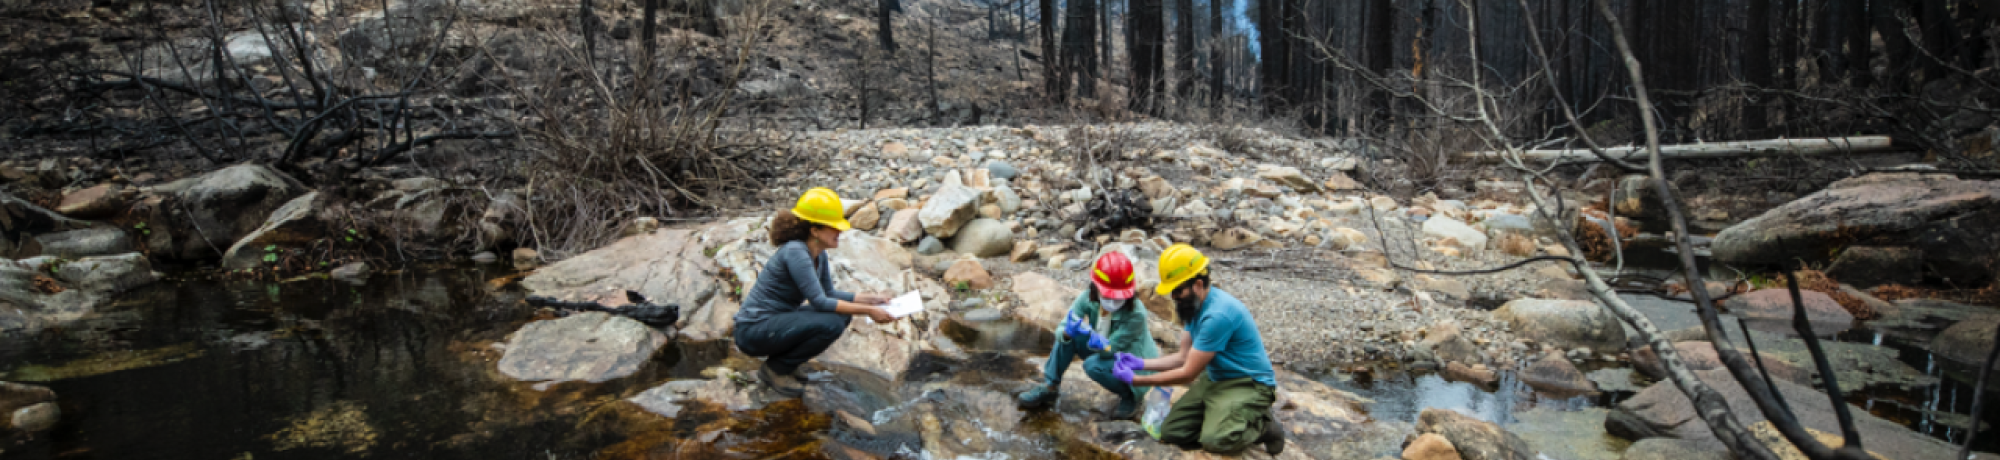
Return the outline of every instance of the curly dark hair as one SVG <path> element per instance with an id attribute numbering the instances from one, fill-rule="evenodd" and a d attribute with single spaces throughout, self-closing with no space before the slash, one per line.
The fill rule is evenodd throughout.
<path id="1" fill-rule="evenodd" d="M 772 219 L 768 229 L 769 242 L 774 246 L 781 246 L 792 241 L 802 241 L 811 237 L 811 230 L 822 225 L 802 220 L 788 209 L 778 211 Z"/>

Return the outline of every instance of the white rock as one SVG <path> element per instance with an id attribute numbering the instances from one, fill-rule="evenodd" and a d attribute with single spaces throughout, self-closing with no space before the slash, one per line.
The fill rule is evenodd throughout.
<path id="1" fill-rule="evenodd" d="M 926 233 L 941 238 L 948 238 L 956 234 L 960 227 L 975 217 L 982 194 L 977 190 L 962 185 L 946 184 L 924 204 L 919 213 L 918 217 Z"/>
<path id="2" fill-rule="evenodd" d="M 1434 217 L 1423 222 L 1422 230 L 1427 234 L 1445 238 L 1454 238 L 1467 248 L 1485 248 L 1488 237 L 1482 232 L 1457 220 L 1445 217 Z"/>

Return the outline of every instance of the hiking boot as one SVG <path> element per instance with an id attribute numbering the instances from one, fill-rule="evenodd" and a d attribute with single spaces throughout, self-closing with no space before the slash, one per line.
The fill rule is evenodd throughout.
<path id="1" fill-rule="evenodd" d="M 792 375 L 782 374 L 773 371 L 767 363 L 759 369 L 759 378 L 778 394 L 788 397 L 800 397 L 804 391 L 804 387 L 797 378 Z"/>
<path id="2" fill-rule="evenodd" d="M 1042 409 L 1048 407 L 1059 399 L 1059 391 L 1052 385 L 1040 385 L 1019 395 L 1018 400 L 1020 407 L 1026 409 Z"/>
<path id="3" fill-rule="evenodd" d="M 1274 417 L 1267 421 L 1263 432 L 1255 442 L 1264 444 L 1265 450 L 1269 455 L 1274 456 L 1281 454 L 1285 446 L 1285 438 L 1283 433 L 1284 429 Z"/>
<path id="4" fill-rule="evenodd" d="M 1111 420 L 1133 420 L 1137 415 L 1140 404 L 1138 399 L 1128 394 L 1120 395 L 1119 401 L 1116 406 L 1110 414 Z"/>

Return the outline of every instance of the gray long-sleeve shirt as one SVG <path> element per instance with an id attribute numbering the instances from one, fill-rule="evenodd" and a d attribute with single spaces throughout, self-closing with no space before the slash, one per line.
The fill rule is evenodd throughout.
<path id="1" fill-rule="evenodd" d="M 741 309 L 733 318 L 739 326 L 759 322 L 777 314 L 797 311 L 802 308 L 812 311 L 834 312 L 839 300 L 854 302 L 855 294 L 834 289 L 827 255 L 823 251 L 820 257 L 813 258 L 804 241 L 792 241 L 782 245 L 766 263 L 757 278 L 755 285 L 743 299 Z"/>

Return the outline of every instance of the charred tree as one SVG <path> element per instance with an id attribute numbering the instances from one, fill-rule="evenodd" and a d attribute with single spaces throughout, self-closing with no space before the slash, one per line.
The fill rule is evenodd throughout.
<path id="1" fill-rule="evenodd" d="M 1177 96 L 1186 97 L 1192 89 L 1196 74 L 1195 67 L 1195 45 L 1196 41 L 1194 27 L 1197 22 L 1192 0 L 1174 0 L 1175 17 L 1177 17 L 1174 49 L 1175 53 L 1175 67 L 1174 92 Z"/>
<path id="2" fill-rule="evenodd" d="M 893 53 L 898 49 L 893 37 L 893 28 L 891 22 L 891 16 L 894 11 L 900 8 L 897 0 L 878 0 L 878 34 L 881 46 L 886 52 Z"/>
<path id="3" fill-rule="evenodd" d="M 1262 0 L 1258 2 L 1257 37 L 1261 57 L 1258 61 L 1259 69 L 1259 94 L 1267 108 L 1275 109 L 1281 105 L 1281 93 L 1287 85 L 1285 80 L 1290 66 L 1289 59 L 1290 53 L 1285 39 L 1284 20 L 1288 0 Z"/>
<path id="4" fill-rule="evenodd" d="M 1132 0 L 1129 13 L 1135 41 L 1128 46 L 1130 58 L 1132 78 L 1128 103 L 1133 109 L 1150 112 L 1153 105 L 1151 99 L 1155 92 L 1162 84 L 1164 32 L 1164 22 L 1162 0 Z"/>
<path id="5" fill-rule="evenodd" d="M 1841 14 L 1843 32 L 1846 40 L 1847 67 L 1853 86 L 1866 87 L 1872 84 L 1872 68 L 1870 52 L 1872 42 L 1869 11 L 1871 2 L 1866 0 L 1847 0 L 1841 5 L 1846 9 Z M 1876 0 L 1872 3 L 1882 3 L 1882 0 Z"/>
<path id="6" fill-rule="evenodd" d="M 1067 89 L 1064 78 L 1068 75 L 1063 70 L 1063 61 L 1059 56 L 1057 40 L 1056 0 L 1039 0 L 1039 32 L 1042 52 L 1043 74 L 1048 95 L 1056 102 L 1060 103 L 1067 99 Z"/>
<path id="7" fill-rule="evenodd" d="M 1770 60 L 1771 4 L 1772 0 L 1748 0 L 1747 34 L 1742 46 L 1742 66 L 1745 78 L 1749 84 L 1759 88 L 1770 88 L 1773 83 L 1772 66 Z M 1756 131 L 1764 129 L 1767 124 L 1767 115 L 1763 105 L 1758 103 L 1748 103 L 1744 108 L 1744 126 L 1747 130 Z"/>
<path id="8" fill-rule="evenodd" d="M 1224 97 L 1224 84 L 1227 66 L 1223 53 L 1222 47 L 1224 32 L 1222 14 L 1224 0 L 1209 0 L 1209 79 L 1210 97 L 1219 100 Z"/>
<path id="9" fill-rule="evenodd" d="M 1096 81 L 1099 76 L 1097 61 L 1097 0 L 1069 0 L 1065 23 L 1062 57 L 1064 74 L 1058 77 L 1066 83 L 1073 79 L 1077 96 L 1084 98 L 1095 97 Z"/>
<path id="10" fill-rule="evenodd" d="M 1369 10 L 1367 48 L 1369 70 L 1385 77 L 1396 72 L 1394 61 L 1394 39 L 1396 31 L 1394 21 L 1394 0 L 1374 0 Z M 1383 117 L 1391 114 L 1389 89 L 1385 88 L 1375 88 L 1370 95 L 1370 104 Z"/>
<path id="11" fill-rule="evenodd" d="M 1892 90 L 1903 90 L 1908 88 L 1908 74 L 1912 71 L 1911 60 L 1915 53 L 1909 36 L 1905 32 L 1901 18 L 1909 16 L 1911 12 L 1906 3 L 1902 1 L 1874 0 L 1870 8 L 1873 27 L 1882 38 L 1884 45 L 1883 54 L 1888 60 L 1888 67 L 1880 83 Z"/>

